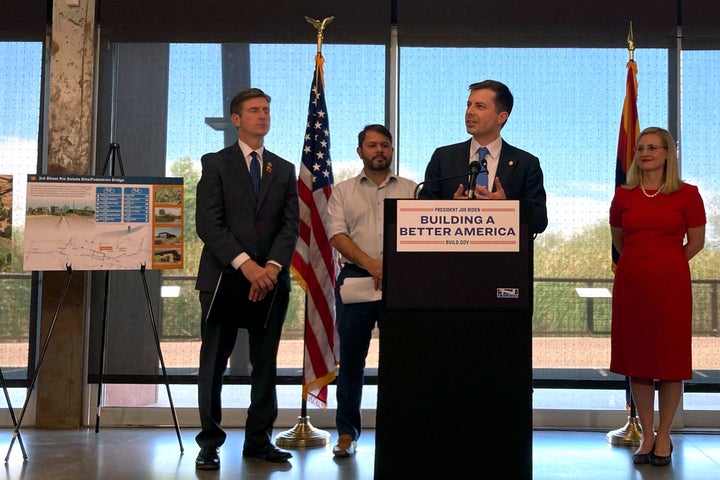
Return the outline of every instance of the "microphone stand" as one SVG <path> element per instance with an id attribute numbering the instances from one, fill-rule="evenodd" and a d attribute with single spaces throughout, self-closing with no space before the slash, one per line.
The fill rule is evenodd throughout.
<path id="1" fill-rule="evenodd" d="M 477 175 L 480 171 L 480 163 L 477 161 L 472 161 L 469 166 L 471 170 L 467 173 L 443 177 L 435 179 L 428 180 L 418 183 L 413 194 L 413 198 L 418 199 L 418 194 L 422 186 L 429 184 L 452 179 L 465 178 L 473 174 L 473 170 L 478 169 L 474 173 L 475 177 L 472 178 L 473 183 Z M 468 178 L 468 185 L 470 185 L 470 178 Z"/>

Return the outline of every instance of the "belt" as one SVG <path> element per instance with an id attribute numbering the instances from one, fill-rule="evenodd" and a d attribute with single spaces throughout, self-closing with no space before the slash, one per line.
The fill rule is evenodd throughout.
<path id="1" fill-rule="evenodd" d="M 367 276 L 371 276 L 369 272 L 365 269 L 353 263 L 344 263 L 343 265 L 343 269 L 347 269 L 356 272 L 364 274 Z"/>

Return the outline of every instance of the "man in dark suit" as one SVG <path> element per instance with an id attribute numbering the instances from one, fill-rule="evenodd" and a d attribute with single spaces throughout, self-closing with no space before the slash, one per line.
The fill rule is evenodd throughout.
<path id="1" fill-rule="evenodd" d="M 197 186 L 196 227 L 199 238 L 204 242 L 196 283 L 202 312 L 200 361 L 198 375 L 198 394 L 201 431 L 195 438 L 201 450 L 196 460 L 196 469 L 217 470 L 220 464 L 218 452 L 227 437 L 221 426 L 221 393 L 224 373 L 236 340 L 238 328 L 248 328 L 250 365 L 252 369 L 250 403 L 248 407 L 243 455 L 274 462 L 286 462 L 293 455 L 273 445 L 271 437 L 278 410 L 276 386 L 277 352 L 289 301 L 290 279 L 288 270 L 298 238 L 299 214 L 297 184 L 294 165 L 265 149 L 262 143 L 270 128 L 270 97 L 256 87 L 237 93 L 230 104 L 231 119 L 238 131 L 238 142 L 216 153 L 208 153 L 201 158 L 202 174 Z"/>
<path id="2" fill-rule="evenodd" d="M 513 97 L 508 87 L 494 79 L 471 84 L 465 115 L 466 130 L 473 137 L 465 142 L 436 148 L 427 167 L 423 184 L 417 198 L 432 199 L 496 199 L 529 200 L 532 205 L 532 234 L 542 233 L 548 225 L 545 191 L 539 159 L 530 153 L 510 145 L 499 134 L 508 119 L 513 107 Z M 470 163 L 475 161 L 479 162 L 481 171 L 475 185 L 467 185 L 470 169 Z"/>

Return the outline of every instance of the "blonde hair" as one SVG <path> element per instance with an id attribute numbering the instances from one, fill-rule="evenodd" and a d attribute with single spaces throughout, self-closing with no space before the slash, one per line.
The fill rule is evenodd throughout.
<path id="1" fill-rule="evenodd" d="M 664 185 L 663 189 L 661 193 L 667 195 L 679 190 L 683 186 L 683 182 L 679 177 L 679 167 L 677 154 L 675 146 L 675 141 L 669 131 L 659 127 L 648 127 L 641 131 L 637 138 L 637 144 L 644 135 L 654 134 L 660 137 L 666 152 L 666 158 L 663 175 Z M 623 186 L 628 189 L 632 189 L 641 185 L 644 172 L 638 167 L 637 162 L 638 154 L 636 150 L 626 176 L 627 181 Z"/>

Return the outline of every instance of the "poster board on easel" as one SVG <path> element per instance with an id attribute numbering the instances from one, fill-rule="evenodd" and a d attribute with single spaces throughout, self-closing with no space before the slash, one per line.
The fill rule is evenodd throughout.
<path id="1" fill-rule="evenodd" d="M 65 270 L 69 264 L 75 270 L 138 270 L 144 266 L 149 269 L 182 269 L 184 262 L 184 224 L 183 179 L 170 177 L 128 177 L 33 174 L 28 175 L 23 270 L 34 271 Z"/>
<path id="2" fill-rule="evenodd" d="M 65 285 L 39 357 L 20 417 L 15 425 L 15 434 L 19 436 L 19 430 L 70 281 L 73 271 L 105 271 L 105 302 L 98 390 L 102 393 L 110 271 L 135 270 L 140 272 L 157 351 L 164 378 L 181 454 L 184 449 L 170 389 L 167 371 L 161 350 L 158 325 L 155 320 L 146 275 L 147 269 L 182 269 L 184 261 L 184 195 L 182 178 L 29 174 L 28 178 L 23 259 L 23 269 L 34 271 L 63 270 L 67 272 Z M 97 399 L 96 433 L 98 432 L 102 399 L 100 392 Z M 107 159 L 119 154 L 119 145 L 112 143 Z M 14 442 L 15 435 L 6 455 L 7 462 Z"/>

